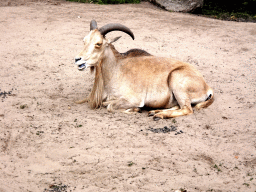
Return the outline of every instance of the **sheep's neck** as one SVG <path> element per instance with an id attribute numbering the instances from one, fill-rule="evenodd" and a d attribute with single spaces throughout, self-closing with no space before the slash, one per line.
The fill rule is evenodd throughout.
<path id="1" fill-rule="evenodd" d="M 105 49 L 104 55 L 97 65 L 95 75 L 94 84 L 91 92 L 89 96 L 89 100 L 91 108 L 99 108 L 102 104 L 103 100 L 109 95 L 113 87 L 112 87 L 115 80 L 114 77 L 117 75 L 118 71 L 118 67 L 116 62 L 119 56 L 121 58 L 121 54 L 115 49 L 113 45 L 109 44 L 111 45 Z"/>

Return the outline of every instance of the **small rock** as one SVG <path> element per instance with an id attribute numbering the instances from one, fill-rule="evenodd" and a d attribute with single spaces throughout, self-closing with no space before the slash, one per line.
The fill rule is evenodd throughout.
<path id="1" fill-rule="evenodd" d="M 171 125 L 171 131 L 176 131 L 177 129 L 175 126 Z"/>

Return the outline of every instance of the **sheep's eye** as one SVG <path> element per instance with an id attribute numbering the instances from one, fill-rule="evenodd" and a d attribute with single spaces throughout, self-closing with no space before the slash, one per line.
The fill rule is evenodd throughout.
<path id="1" fill-rule="evenodd" d="M 103 43 L 97 43 L 95 46 L 98 48 L 100 48 L 102 44 Z"/>

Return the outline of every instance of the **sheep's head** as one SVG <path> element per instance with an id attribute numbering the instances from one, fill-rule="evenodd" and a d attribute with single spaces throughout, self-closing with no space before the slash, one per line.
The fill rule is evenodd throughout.
<path id="1" fill-rule="evenodd" d="M 90 32 L 84 39 L 84 46 L 82 50 L 75 59 L 75 62 L 78 67 L 79 70 L 83 70 L 85 68 L 91 67 L 95 67 L 102 56 L 107 43 L 106 39 L 104 38 L 98 30 L 99 29 L 95 29 L 91 31 Z"/>
<path id="2" fill-rule="evenodd" d="M 101 59 L 103 57 L 105 48 L 111 43 L 115 41 L 120 38 L 116 38 L 112 41 L 107 40 L 105 37 L 106 34 L 112 31 L 122 31 L 128 34 L 134 39 L 134 36 L 131 30 L 123 25 L 119 24 L 109 24 L 104 26 L 99 29 L 98 30 L 96 21 L 92 20 L 90 24 L 90 32 L 84 39 L 84 45 L 83 49 L 75 58 L 75 64 L 78 65 L 78 69 L 81 70 L 88 67 L 93 67 L 97 66 L 97 65 Z"/>

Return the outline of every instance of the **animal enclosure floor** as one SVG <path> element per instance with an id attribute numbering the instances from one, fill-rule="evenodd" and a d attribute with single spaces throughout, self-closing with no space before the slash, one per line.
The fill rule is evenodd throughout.
<path id="1" fill-rule="evenodd" d="M 255 192 L 256 188 L 256 76 L 256 23 L 241 23 L 209 19 L 187 14 L 166 12 L 146 2 L 136 5 L 105 5 L 83 4 L 60 1 L 17 1 L 1 1 L 0 14 L 0 164 L 0 192 L 22 192 L 26 191 L 41 192 L 59 191 L 90 192 L 116 191 L 157 192 L 172 192 L 181 188 L 190 192 L 206 191 L 223 192 Z M 133 48 L 143 49 L 156 56 L 171 57 L 193 64 L 203 75 L 209 85 L 214 89 L 216 100 L 209 108 L 197 111 L 193 115 L 158 121 L 153 121 L 152 117 L 147 117 L 147 111 L 132 115 L 121 113 L 108 113 L 105 108 L 94 110 L 90 109 L 87 103 L 78 105 L 73 102 L 84 98 L 90 93 L 93 83 L 93 75 L 87 70 L 79 72 L 74 64 L 74 58 L 83 46 L 82 39 L 89 31 L 89 24 L 92 19 L 96 20 L 99 26 L 116 22 L 128 26 L 136 36 L 134 42 L 128 35 L 118 32 L 113 32 L 107 35 L 108 38 L 122 36 L 114 45 L 121 53 Z"/>

